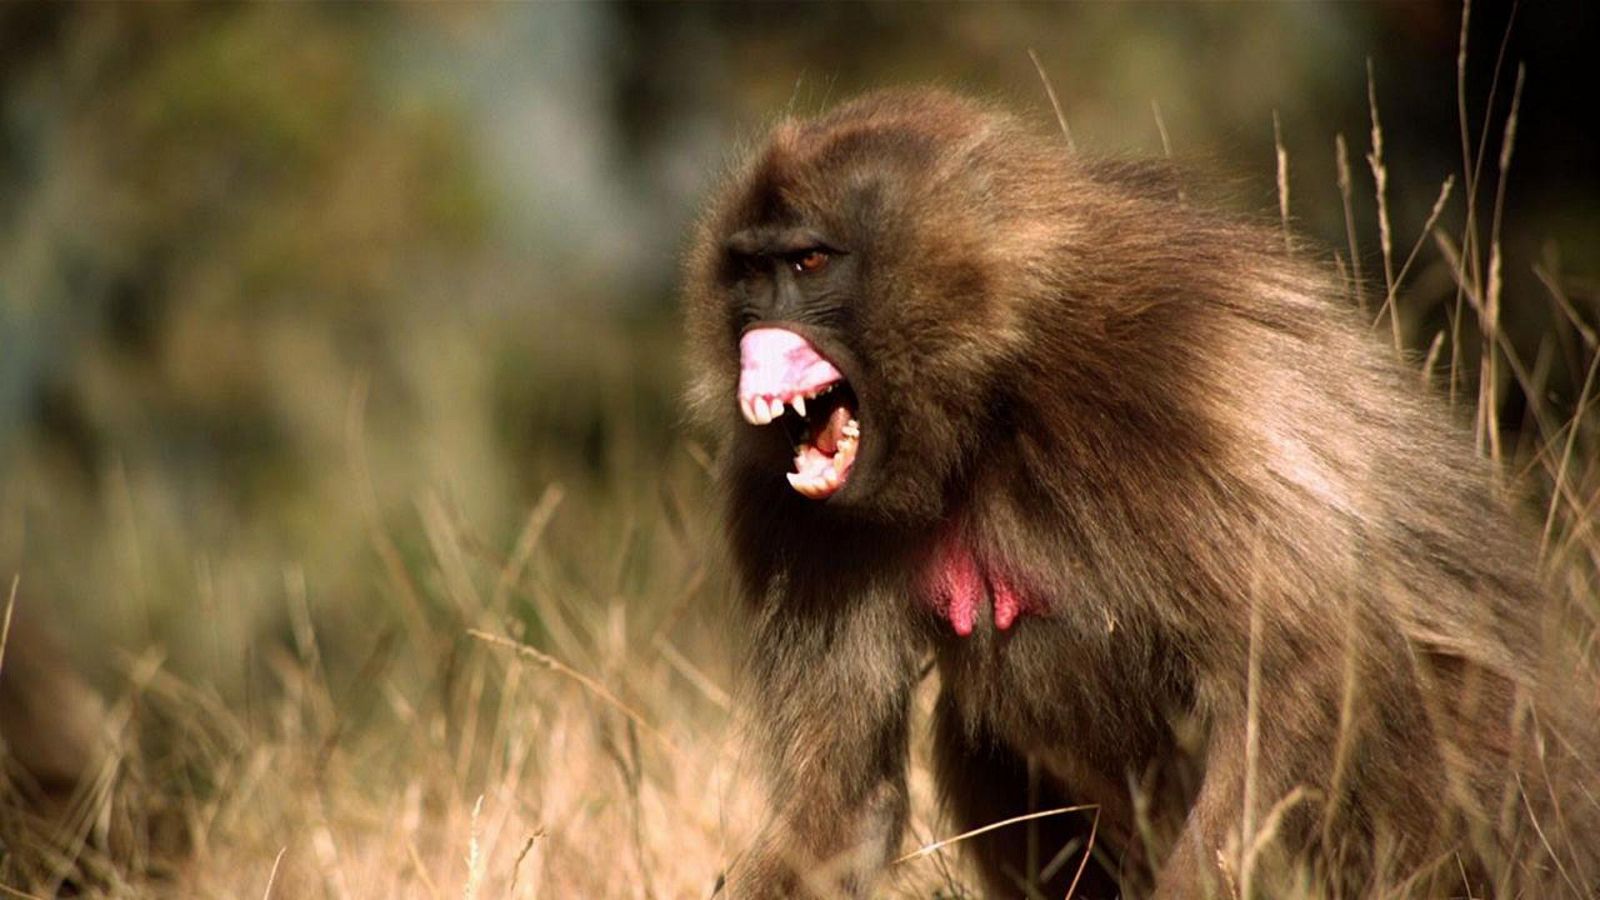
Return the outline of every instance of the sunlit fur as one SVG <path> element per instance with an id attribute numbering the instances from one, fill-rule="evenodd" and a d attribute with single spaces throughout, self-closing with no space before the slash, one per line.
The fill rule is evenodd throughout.
<path id="1" fill-rule="evenodd" d="M 1496 474 L 1412 370 L 1372 338 L 1324 270 L 1285 253 L 1281 235 L 1181 203 L 1155 167 L 1096 162 L 1069 153 L 1059 138 L 988 106 L 935 90 L 871 94 L 815 119 L 783 121 L 737 170 L 705 215 L 688 266 L 686 296 L 696 412 L 720 439 L 728 539 L 748 610 L 748 702 L 771 787 L 771 825 L 728 873 L 734 896 L 787 896 L 801 885 L 863 894 L 901 846 L 911 691 L 931 650 L 943 685 L 935 721 L 937 774 L 955 827 L 970 828 L 1042 807 L 1097 804 L 1096 853 L 1079 895 L 1207 896 L 1250 886 L 1266 897 L 1308 877 L 1313 892 L 1352 896 L 1408 880 L 1411 892 L 1565 896 L 1600 884 L 1594 791 L 1596 690 L 1561 648 L 1526 529 L 1495 489 Z M 844 502 L 813 503 L 788 489 L 782 436 L 743 423 L 735 406 L 740 321 L 729 303 L 722 238 L 747 226 L 775 222 L 812 224 L 840 237 L 864 273 L 835 320 L 799 323 L 855 384 L 864 406 L 861 482 Z M 929 555 L 948 538 L 1016 574 L 1045 610 L 1001 633 L 981 614 L 975 634 L 957 638 L 924 596 Z M 1087 814 L 1043 819 L 1034 857 L 1019 826 L 966 842 L 991 894 L 1010 896 L 1092 819 Z M 1078 868 L 1078 849 L 1043 890 L 1059 897 Z M 1240 854 L 1243 830 L 1269 835 L 1255 853 Z"/>

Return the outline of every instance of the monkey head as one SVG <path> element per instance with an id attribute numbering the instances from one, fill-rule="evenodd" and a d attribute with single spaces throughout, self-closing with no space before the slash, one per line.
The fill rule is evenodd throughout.
<path id="1" fill-rule="evenodd" d="M 753 483 L 794 495 L 845 515 L 903 523 L 934 520 L 945 512 L 947 494 L 981 450 L 999 403 L 990 375 L 1016 344 L 1017 317 L 995 273 L 1016 264 L 1004 254 L 1017 243 L 985 240 L 1007 224 L 996 217 L 1006 185 L 993 183 L 992 168 L 974 164 L 1012 124 L 959 97 L 922 92 L 872 95 L 816 120 L 782 123 L 728 183 L 703 221 L 688 265 L 687 311 L 696 379 L 691 396 L 702 417 L 731 438 L 731 464 Z"/>

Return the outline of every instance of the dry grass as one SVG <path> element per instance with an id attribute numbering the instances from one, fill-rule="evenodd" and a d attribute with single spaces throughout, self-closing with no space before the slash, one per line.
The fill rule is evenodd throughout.
<path id="1" fill-rule="evenodd" d="M 342 619 L 292 565 L 284 569 L 281 592 L 287 636 L 259 635 L 257 644 L 224 653 L 258 653 L 271 682 L 233 695 L 202 677 L 180 677 L 158 649 L 117 661 L 121 692 L 104 714 L 106 741 L 98 772 L 55 821 L 32 817 L 20 803 L 0 806 L 0 879 L 17 896 L 51 896 L 67 885 L 103 896 L 308 897 L 703 897 L 759 810 L 732 729 L 722 579 L 711 573 L 714 532 L 700 451 L 683 446 L 661 468 L 659 489 L 625 499 L 549 486 L 504 549 L 490 547 L 434 493 L 421 497 L 408 524 L 398 527 L 367 508 L 368 575 L 383 580 L 384 603 L 359 613 L 370 618 L 358 658 L 335 666 L 318 622 Z M 363 387 L 351 404 L 350 477 L 359 495 L 370 496 L 361 421 Z M 959 893 L 947 869 L 925 860 L 901 866 L 919 896 L 932 884 Z M 571 508 L 584 502 L 610 504 L 604 520 L 628 523 L 613 531 Z M 919 773 L 920 808 L 932 810 L 931 788 Z M 919 820 L 917 838 L 931 841 L 936 829 Z M 426 546 L 420 558 L 400 548 Z"/>

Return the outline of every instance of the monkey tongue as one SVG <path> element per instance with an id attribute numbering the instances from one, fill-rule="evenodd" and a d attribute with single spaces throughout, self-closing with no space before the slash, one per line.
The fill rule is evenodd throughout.
<path id="1" fill-rule="evenodd" d="M 786 329 L 767 327 L 754 329 L 746 333 L 740 341 L 741 359 L 740 398 L 765 397 L 776 398 L 780 403 L 795 395 L 808 396 L 825 386 L 843 380 L 843 376 L 835 366 L 822 357 L 808 340 Z"/>
<path id="2" fill-rule="evenodd" d="M 817 432 L 812 441 L 816 449 L 829 456 L 833 456 L 839 451 L 841 444 L 846 438 L 845 430 L 852 417 L 853 411 L 847 406 L 842 404 L 833 409 L 827 420 Z"/>
<path id="3" fill-rule="evenodd" d="M 853 418 L 853 410 L 842 404 L 832 410 L 828 417 L 799 447 L 794 461 L 795 471 L 787 475 L 788 481 L 797 492 L 813 500 L 825 499 L 842 487 L 849 474 L 857 452 L 859 426 Z"/>

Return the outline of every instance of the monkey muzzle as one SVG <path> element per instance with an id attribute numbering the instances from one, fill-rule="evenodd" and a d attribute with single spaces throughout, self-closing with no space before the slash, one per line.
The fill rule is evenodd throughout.
<path id="1" fill-rule="evenodd" d="M 763 426 L 782 421 L 795 452 L 794 470 L 786 475 L 790 484 L 799 494 L 818 501 L 832 495 L 844 485 L 857 455 L 861 434 L 854 393 L 838 368 L 820 354 L 808 340 L 785 328 L 763 327 L 746 332 L 740 341 L 741 365 L 738 400 L 743 417 L 752 425 Z"/>

